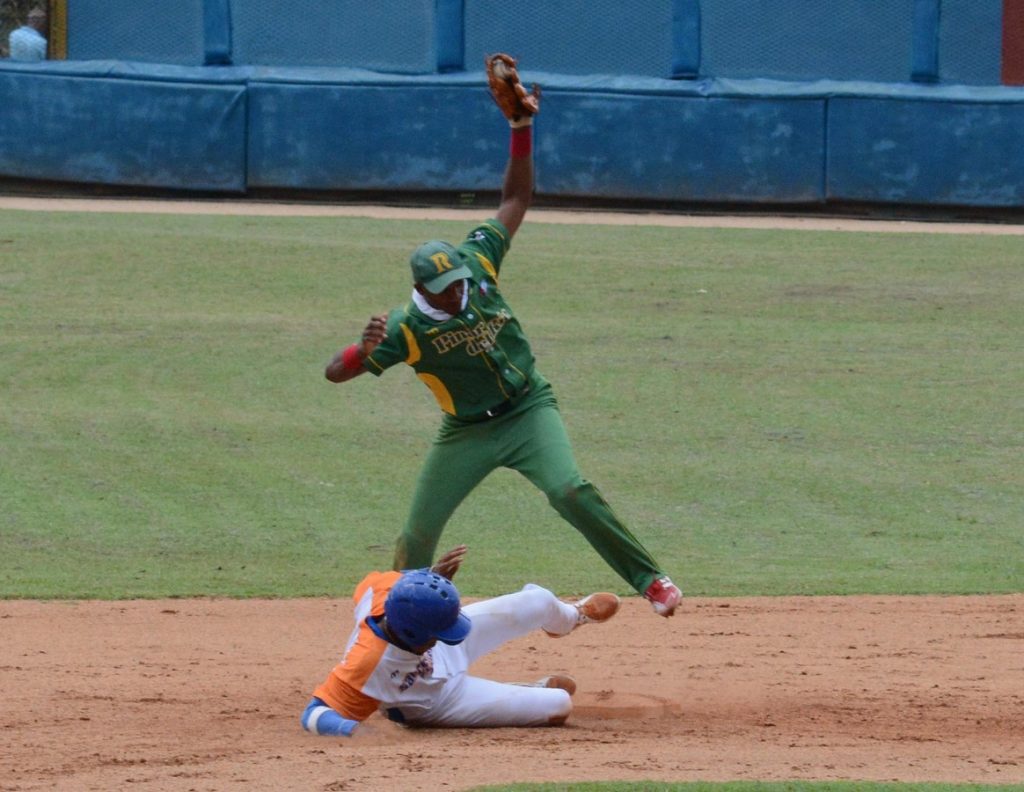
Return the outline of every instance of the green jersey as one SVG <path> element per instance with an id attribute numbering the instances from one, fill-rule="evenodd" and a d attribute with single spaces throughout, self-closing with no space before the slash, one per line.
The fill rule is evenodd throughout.
<path id="1" fill-rule="evenodd" d="M 472 419 L 523 393 L 533 371 L 534 357 L 520 324 L 503 298 L 498 287 L 501 263 L 509 248 L 510 238 L 507 228 L 492 218 L 474 229 L 457 249 L 461 261 L 473 273 L 467 284 L 468 299 L 460 313 L 445 320 L 432 319 L 412 302 L 390 311 L 387 322 L 387 338 L 365 359 L 364 368 L 378 376 L 397 363 L 407 363 L 430 389 L 444 412 L 454 417 Z"/>

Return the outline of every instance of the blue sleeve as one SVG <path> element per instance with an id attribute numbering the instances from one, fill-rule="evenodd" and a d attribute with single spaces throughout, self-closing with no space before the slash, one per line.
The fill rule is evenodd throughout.
<path id="1" fill-rule="evenodd" d="M 350 737 L 359 725 L 359 721 L 348 719 L 326 705 L 324 701 L 318 698 L 314 697 L 307 705 L 299 721 L 304 729 L 314 734 L 325 736 L 341 736 Z"/>

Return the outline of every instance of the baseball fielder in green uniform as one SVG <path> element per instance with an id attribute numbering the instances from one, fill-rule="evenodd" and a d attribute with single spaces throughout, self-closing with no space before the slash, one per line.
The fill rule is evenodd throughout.
<path id="1" fill-rule="evenodd" d="M 533 190 L 532 123 L 540 95 L 519 92 L 520 104 L 507 115 L 513 130 L 499 208 L 494 217 L 475 227 L 458 247 L 436 239 L 420 245 L 410 256 L 413 286 L 409 303 L 368 320 L 360 342 L 341 350 L 325 368 L 328 381 L 343 383 L 367 371 L 378 376 L 399 362 L 410 366 L 433 394 L 443 414 L 441 426 L 419 476 L 408 519 L 397 541 L 394 565 L 397 570 L 430 567 L 442 530 L 455 509 L 482 480 L 499 466 L 517 470 L 544 493 L 555 510 L 584 536 L 609 566 L 650 602 L 658 615 L 673 616 L 682 594 L 610 507 L 595 486 L 581 477 L 552 388 L 537 369 L 530 345 L 517 318 L 501 294 L 500 279 L 506 254 L 531 202 Z M 502 72 L 522 88 L 513 61 Z M 504 111 L 493 84 L 492 92 Z"/>

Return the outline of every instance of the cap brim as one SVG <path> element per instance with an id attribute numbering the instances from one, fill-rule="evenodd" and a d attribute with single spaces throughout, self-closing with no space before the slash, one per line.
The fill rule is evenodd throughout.
<path id="1" fill-rule="evenodd" d="M 464 612 L 460 611 L 456 620 L 450 627 L 437 634 L 437 639 L 445 644 L 454 645 L 462 642 L 469 635 L 471 628 L 471 619 Z"/>
<path id="2" fill-rule="evenodd" d="M 467 266 L 463 265 L 448 271 L 429 281 L 422 282 L 423 287 L 432 294 L 439 294 L 453 282 L 471 277 L 472 273 Z"/>

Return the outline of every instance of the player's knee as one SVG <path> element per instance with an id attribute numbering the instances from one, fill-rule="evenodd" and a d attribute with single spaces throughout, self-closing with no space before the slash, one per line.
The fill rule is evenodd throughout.
<path id="1" fill-rule="evenodd" d="M 546 494 L 550 504 L 558 511 L 572 511 L 580 499 L 581 494 L 585 487 L 583 483 L 579 481 L 572 481 L 551 489 Z"/>
<path id="2" fill-rule="evenodd" d="M 518 592 L 514 596 L 514 610 L 516 620 L 530 629 L 540 628 L 560 634 L 562 630 L 559 615 L 560 601 L 552 591 L 532 583 L 528 583 Z"/>

